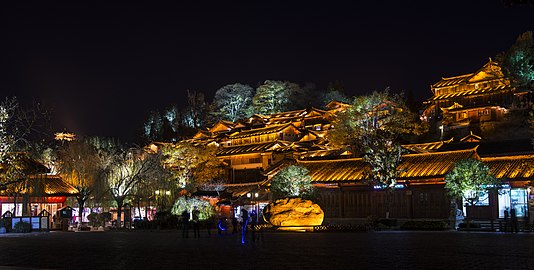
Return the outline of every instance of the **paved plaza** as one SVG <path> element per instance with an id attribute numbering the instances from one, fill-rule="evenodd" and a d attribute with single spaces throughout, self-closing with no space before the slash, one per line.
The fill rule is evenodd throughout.
<path id="1" fill-rule="evenodd" d="M 515 234 L 468 232 L 384 232 L 340 233 L 336 232 L 306 233 L 269 232 L 263 234 L 263 241 L 241 244 L 239 235 L 215 235 L 207 236 L 205 231 L 200 239 L 191 238 L 183 239 L 180 231 L 132 231 L 128 232 L 57 232 L 22 234 L 8 234 L 0 236 L 0 270 L 7 269 L 534 269 L 534 234 Z"/>

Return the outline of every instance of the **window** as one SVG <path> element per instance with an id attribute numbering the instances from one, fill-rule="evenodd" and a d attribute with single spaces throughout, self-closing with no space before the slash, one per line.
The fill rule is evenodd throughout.
<path id="1" fill-rule="evenodd" d="M 261 163 L 261 158 L 259 157 L 257 158 L 251 158 L 249 159 L 249 163 Z"/>
<path id="2" fill-rule="evenodd" d="M 528 208 L 527 203 L 527 194 L 525 189 L 511 189 L 510 191 L 511 207 L 513 207 L 516 211 L 517 218 L 518 217 L 524 217 L 526 216 L 526 212 Z"/>
<path id="3" fill-rule="evenodd" d="M 478 201 L 474 204 L 477 206 L 489 206 L 489 195 L 487 191 L 482 191 L 478 193 Z M 474 198 L 475 196 L 475 192 L 471 191 L 467 191 L 465 195 L 465 197 L 470 198 Z"/>
<path id="4" fill-rule="evenodd" d="M 485 109 L 483 110 L 479 110 L 478 113 L 479 116 L 488 115 L 489 115 L 490 110 L 489 109 Z"/>

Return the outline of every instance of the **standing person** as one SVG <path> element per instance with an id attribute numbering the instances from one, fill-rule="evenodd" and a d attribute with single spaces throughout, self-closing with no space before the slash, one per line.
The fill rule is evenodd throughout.
<path id="1" fill-rule="evenodd" d="M 214 215 L 211 215 L 206 221 L 206 227 L 208 236 L 211 236 L 211 231 L 213 224 L 217 223 L 216 222 L 216 219 Z"/>
<path id="2" fill-rule="evenodd" d="M 199 219 L 200 211 L 199 211 L 197 206 L 195 206 L 193 211 L 192 212 L 193 225 L 194 233 L 194 238 L 200 238 L 200 229 L 199 231 L 200 224 Z"/>
<path id="3" fill-rule="evenodd" d="M 505 209 L 504 212 L 504 230 L 502 231 L 506 232 L 508 231 L 509 221 L 509 214 L 508 209 Z"/>
<path id="4" fill-rule="evenodd" d="M 232 234 L 237 233 L 237 228 L 238 222 L 236 217 L 234 217 L 236 216 L 232 217 Z"/>
<path id="5" fill-rule="evenodd" d="M 247 232 L 247 228 L 249 220 L 249 215 L 247 210 L 243 208 L 241 209 L 242 227 L 242 234 L 241 241 L 244 245 L 245 241 L 245 237 Z"/>
<path id="6" fill-rule="evenodd" d="M 514 233 L 514 232 L 517 233 L 518 231 L 518 225 L 516 212 L 515 208 L 512 207 L 510 211 L 511 227 L 511 232 Z"/>
<path id="7" fill-rule="evenodd" d="M 189 214 L 187 210 L 184 210 L 181 215 L 182 223 L 182 237 L 184 238 L 188 238 L 189 236 Z"/>
<path id="8" fill-rule="evenodd" d="M 195 206 L 192 212 L 192 219 L 194 234 L 194 238 L 199 238 L 200 236 L 199 227 L 200 229 L 200 221 L 199 219 L 200 211 L 199 211 L 197 206 Z"/>
<path id="9" fill-rule="evenodd" d="M 256 233 L 256 229 L 255 227 L 257 223 L 257 216 L 255 211 L 253 210 L 252 210 L 250 215 L 251 233 L 252 241 L 255 242 Z"/>

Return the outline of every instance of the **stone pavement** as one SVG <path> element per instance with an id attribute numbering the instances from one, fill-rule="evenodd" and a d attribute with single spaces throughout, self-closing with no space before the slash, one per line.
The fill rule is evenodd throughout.
<path id="1" fill-rule="evenodd" d="M 207 236 L 204 230 L 200 239 L 188 238 L 182 240 L 180 231 L 132 231 L 128 232 L 60 232 L 0 235 L 0 270 L 9 269 L 534 269 L 534 234 L 516 234 L 469 232 L 383 232 L 349 233 L 332 232 L 308 233 L 265 232 L 263 241 L 253 243 L 249 240 L 245 244 L 241 244 L 239 235 L 215 235 Z"/>

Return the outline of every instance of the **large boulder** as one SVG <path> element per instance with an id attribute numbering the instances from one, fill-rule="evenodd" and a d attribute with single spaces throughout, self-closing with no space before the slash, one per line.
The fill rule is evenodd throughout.
<path id="1" fill-rule="evenodd" d="M 322 224 L 324 217 L 324 213 L 320 207 L 320 206 L 312 202 L 312 201 L 299 198 L 288 198 L 284 199 L 280 199 L 267 205 L 264 209 L 264 216 L 265 220 L 274 226 L 316 226 Z"/>

